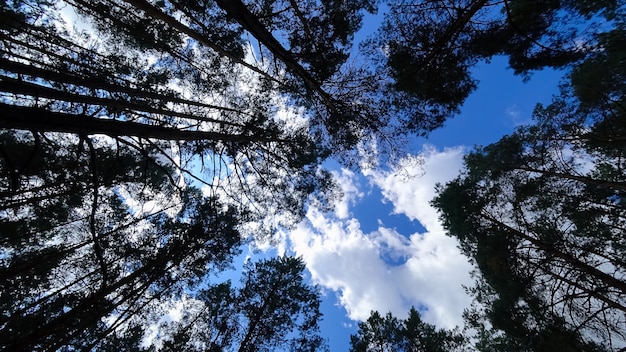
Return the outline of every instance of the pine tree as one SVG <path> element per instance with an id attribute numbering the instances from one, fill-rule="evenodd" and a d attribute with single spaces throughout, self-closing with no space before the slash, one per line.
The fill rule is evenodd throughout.
<path id="1" fill-rule="evenodd" d="M 442 211 L 442 219 L 450 234 L 458 238 L 465 253 L 474 259 L 479 268 L 481 281 L 496 298 L 486 300 L 488 315 L 494 326 L 523 339 L 536 338 L 535 347 L 555 338 L 553 345 L 562 345 L 558 339 L 575 341 L 574 336 L 599 342 L 604 346 L 618 346 L 626 340 L 621 327 L 626 309 L 626 289 L 623 234 L 624 220 L 623 194 L 626 189 L 623 155 L 625 151 L 623 142 L 605 143 L 620 133 L 623 110 L 619 101 L 595 106 L 580 101 L 574 94 L 575 89 L 564 87 L 563 94 L 547 107 L 539 106 L 536 111 L 537 124 L 520 128 L 514 133 L 493 144 L 477 150 L 466 157 L 466 170 L 463 175 L 441 188 L 434 204 Z M 480 294 L 479 297 L 488 298 L 491 294 Z M 573 345 L 571 350 L 579 350 L 580 346 Z"/>
<path id="2" fill-rule="evenodd" d="M 364 322 L 359 323 L 359 329 L 356 335 L 351 336 L 351 352 L 387 352 L 396 351 L 427 352 L 464 351 L 466 347 L 466 339 L 456 330 L 438 329 L 433 325 L 423 321 L 419 313 L 415 308 L 411 308 L 407 319 L 403 320 L 396 318 L 390 313 L 383 317 L 377 312 L 372 312 L 369 318 Z"/>
<path id="3" fill-rule="evenodd" d="M 321 319 L 319 308 L 320 300 L 317 288 L 305 284 L 303 276 L 304 264 L 301 259 L 290 257 L 277 257 L 247 264 L 241 276 L 241 285 L 232 285 L 230 281 L 212 285 L 185 299 L 182 303 L 182 316 L 179 320 L 165 323 L 158 328 L 162 332 L 161 341 L 155 342 L 156 349 L 175 350 L 246 351 L 266 351 L 279 350 L 302 351 L 321 351 L 327 349 L 325 340 L 320 336 L 318 324 Z"/>

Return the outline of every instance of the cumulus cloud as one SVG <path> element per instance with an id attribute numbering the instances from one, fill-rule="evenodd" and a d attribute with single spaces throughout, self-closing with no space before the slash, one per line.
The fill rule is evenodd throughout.
<path id="1" fill-rule="evenodd" d="M 380 307 L 385 307 L 384 311 L 390 310 L 395 312 L 402 311 L 403 305 L 395 283 L 387 266 L 379 254 L 377 243 L 360 231 L 358 220 L 354 219 L 343 221 L 328 218 L 323 214 L 314 209 L 308 212 L 308 222 L 302 224 L 295 230 L 291 232 L 292 249 L 304 259 L 314 281 L 326 288 L 338 293 L 339 303 L 345 307 L 351 319 L 358 320 L 363 320 L 367 318 L 371 310 Z"/>
<path id="2" fill-rule="evenodd" d="M 431 147 L 425 147 L 423 155 L 423 163 L 410 162 L 390 171 L 370 170 L 364 173 L 374 185 L 380 188 L 386 200 L 394 205 L 394 212 L 418 221 L 428 230 L 424 233 L 402 234 L 393 229 L 381 226 L 375 231 L 365 234 L 361 229 L 358 219 L 352 218 L 347 209 L 342 208 L 335 214 L 325 214 L 314 208 L 309 209 L 306 220 L 288 234 L 291 250 L 303 257 L 314 281 L 323 287 L 336 292 L 339 302 L 347 311 L 350 318 L 356 320 L 365 320 L 373 309 L 382 312 L 390 311 L 397 316 L 404 317 L 411 306 L 421 308 L 424 319 L 441 327 L 450 328 L 462 324 L 461 316 L 463 309 L 469 306 L 470 300 L 461 286 L 471 284 L 469 273 L 471 267 L 466 258 L 458 252 L 456 240 L 446 236 L 438 220 L 438 214 L 428 203 L 435 196 L 434 185 L 439 182 L 443 183 L 455 177 L 461 167 L 463 150 L 459 148 L 438 151 Z M 352 181 L 354 177 L 348 171 L 342 171 L 338 176 L 345 193 L 353 196 L 361 193 Z M 407 173 L 423 176 L 406 179 Z M 343 208 L 350 203 L 341 203 Z"/>
<path id="3" fill-rule="evenodd" d="M 344 168 L 342 168 L 339 172 L 335 171 L 332 172 L 335 180 L 343 191 L 343 197 L 335 203 L 335 215 L 341 219 L 347 219 L 349 215 L 349 206 L 355 203 L 359 199 L 363 197 L 363 193 L 359 188 L 354 172 Z"/>
<path id="4" fill-rule="evenodd" d="M 427 228 L 429 233 L 444 233 L 439 221 L 437 211 L 428 204 L 435 197 L 435 185 L 439 183 L 444 184 L 458 175 L 462 167 L 463 148 L 448 148 L 442 151 L 437 151 L 433 146 L 424 146 L 422 156 L 424 164 L 412 166 L 422 169 L 421 176 L 407 179 L 403 175 L 406 168 L 401 164 L 392 170 L 385 172 L 374 170 L 367 171 L 366 174 L 380 189 L 385 198 L 393 204 L 395 213 L 405 215 L 411 219 L 419 221 L 423 226 Z M 416 170 L 413 174 L 420 174 Z M 402 170 L 400 174 L 397 169 Z"/>

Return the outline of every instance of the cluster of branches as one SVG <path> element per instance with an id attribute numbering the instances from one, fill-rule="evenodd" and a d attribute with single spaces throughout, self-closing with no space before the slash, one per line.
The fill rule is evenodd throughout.
<path id="1" fill-rule="evenodd" d="M 547 106 L 537 106 L 534 113 L 535 123 L 518 128 L 514 133 L 489 146 L 478 148 L 465 158 L 465 171 L 460 177 L 440 188 L 434 204 L 441 212 L 441 218 L 450 234 L 460 240 L 462 250 L 477 263 L 477 286 L 471 290 L 477 301 L 477 308 L 467 312 L 468 322 L 479 331 L 482 349 L 580 351 L 621 350 L 626 347 L 625 321 L 626 305 L 626 272 L 624 231 L 626 227 L 626 211 L 624 197 L 626 191 L 625 152 L 626 101 L 624 36 L 623 3 L 616 3 L 611 10 L 622 15 L 606 23 L 611 28 L 595 36 L 595 45 L 599 48 L 573 64 L 559 95 Z M 576 2 L 566 5 L 598 7 L 601 2 Z"/>
<path id="2" fill-rule="evenodd" d="M 467 339 L 456 329 L 452 330 L 438 329 L 433 325 L 423 321 L 419 313 L 415 308 L 411 308 L 406 319 L 399 319 L 390 313 L 382 317 L 379 312 L 373 311 L 367 320 L 358 324 L 358 332 L 351 336 L 350 347 L 350 352 L 380 352 L 403 351 L 446 352 L 458 352 L 465 351 L 467 346 Z"/>
<path id="3" fill-rule="evenodd" d="M 223 288 L 207 284 L 206 277 L 228 268 L 248 235 L 267 236 L 278 225 L 291 225 L 301 217 L 308 197 L 331 189 L 329 174 L 318 167 L 328 153 L 317 146 L 307 124 L 283 118 L 277 88 L 292 90 L 281 75 L 285 67 L 273 69 L 247 62 L 241 26 L 214 3 L 197 4 L 102 1 L 31 1 L 1 2 L 0 47 L 0 179 L 1 208 L 0 275 L 2 282 L 0 336 L 3 348 L 26 350 L 147 348 L 145 337 L 147 327 L 159 322 L 159 308 L 174 300 L 193 302 L 195 308 L 220 304 L 230 310 L 230 316 L 205 327 L 221 337 L 195 330 L 191 338 L 188 327 L 207 317 L 193 317 L 193 323 L 172 326 L 170 343 L 195 348 L 252 350 L 269 346 L 299 349 L 319 349 L 325 347 L 316 330 L 320 314 L 317 292 L 302 283 L 302 262 L 276 260 L 248 270 L 246 291 L 230 290 L 232 299 L 227 302 L 201 292 Z M 82 32 L 62 20 L 70 4 L 88 31 Z M 342 35 L 328 33 L 343 44 L 355 24 Z"/>
<path id="4" fill-rule="evenodd" d="M 621 4 L 617 1 L 545 1 L 540 3 L 511 0 L 498 1 L 472 0 L 394 0 L 388 2 L 389 9 L 376 35 L 361 46 L 375 64 L 379 80 L 398 118 L 405 127 L 438 127 L 444 120 L 456 113 L 467 96 L 478 86 L 470 71 L 481 60 L 487 60 L 496 55 L 508 56 L 510 67 L 518 74 L 529 76 L 532 71 L 548 67 L 568 69 L 601 48 L 598 35 L 604 32 L 606 25 L 619 17 Z"/>
<path id="5" fill-rule="evenodd" d="M 211 197 L 202 196 L 200 190 L 188 185 L 179 189 L 171 182 L 171 170 L 123 144 L 111 145 L 109 140 L 101 141 L 95 138 L 76 140 L 73 149 L 67 135 L 3 132 L 2 137 L 2 154 L 14 169 L 3 168 L 2 182 L 12 188 L 2 188 L 2 264 L 0 275 L 2 281 L 0 338 L 3 347 L 12 350 L 115 349 L 165 348 L 173 344 L 185 350 L 204 349 L 200 346 L 231 350 L 251 350 L 248 345 L 325 347 L 316 326 L 320 316 L 318 291 L 303 282 L 303 262 L 292 258 L 281 258 L 248 265 L 242 277 L 242 290 L 231 289 L 216 296 L 208 293 L 223 290 L 226 284 L 215 284 L 205 281 L 208 274 L 215 275 L 230 266 L 234 256 L 240 253 L 243 237 L 238 229 L 246 218 L 246 214 Z M 160 322 L 165 308 L 178 302 L 189 302 L 181 310 L 201 309 L 196 316 L 173 321 L 171 327 L 161 327 L 161 337 L 149 339 L 148 327 Z M 230 312 L 219 320 L 207 322 L 206 330 L 193 330 L 190 326 L 199 327 L 197 320 L 214 317 L 206 311 L 219 305 Z"/>

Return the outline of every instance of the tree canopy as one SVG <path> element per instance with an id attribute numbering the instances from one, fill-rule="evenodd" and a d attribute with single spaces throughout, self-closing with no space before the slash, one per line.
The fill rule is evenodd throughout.
<path id="1" fill-rule="evenodd" d="M 508 57 L 510 66 L 518 74 L 529 76 L 533 71 L 545 68 L 569 68 L 596 55 L 605 45 L 605 36 L 611 32 L 612 24 L 623 19 L 623 2 L 618 0 L 585 1 L 587 0 L 533 2 L 512 0 L 498 1 L 474 0 L 393 0 L 388 2 L 389 9 L 376 36 L 362 46 L 376 64 L 377 74 L 384 83 L 384 90 L 406 126 L 436 128 L 446 119 L 454 115 L 470 93 L 477 87 L 478 82 L 472 77 L 471 70 L 479 61 L 502 55 Z"/>
<path id="2" fill-rule="evenodd" d="M 379 313 L 374 311 L 366 321 L 359 323 L 357 335 L 351 335 L 351 352 L 389 352 L 393 351 L 402 352 L 441 352 L 464 351 L 467 343 L 465 339 L 457 329 L 451 331 L 437 328 L 433 325 L 422 321 L 420 314 L 415 308 L 411 308 L 406 320 L 395 318 L 390 312 L 383 317 Z"/>
<path id="3" fill-rule="evenodd" d="M 240 286 L 207 281 L 230 266 L 241 245 L 251 238 L 270 238 L 278 228 L 297 225 L 310 203 L 328 207 L 339 191 L 322 163 L 331 156 L 352 167 L 366 159 L 387 162 L 404 155 L 407 135 L 426 135 L 456 113 L 477 84 L 470 71 L 478 61 L 505 54 L 516 73 L 527 75 L 546 66 L 569 70 L 559 98 L 535 111 L 537 122 L 467 156 L 465 174 L 441 189 L 435 203 L 450 234 L 459 238 L 464 251 L 475 260 L 480 272 L 475 294 L 492 326 L 484 329 L 483 347 L 501 343 L 541 350 L 563 345 L 573 350 L 613 349 L 624 341 L 624 212 L 625 40 L 624 3 L 620 0 L 521 1 L 447 0 L 393 1 L 377 34 L 357 48 L 353 41 L 365 14 L 377 11 L 378 1 L 214 0 L 0 0 L 0 285 L 0 342 L 13 350 L 160 349 L 317 350 L 326 348 L 316 328 L 320 317 L 318 291 L 302 282 L 303 263 L 290 257 L 247 265 Z M 383 328 L 395 331 L 383 345 L 411 349 L 438 341 L 456 348 L 461 339 L 457 332 L 440 331 L 422 321 L 414 309 L 405 321 L 373 314 L 353 342 L 358 351 L 370 345 L 370 333 Z M 165 307 L 185 307 L 187 314 L 170 321 L 163 320 Z M 150 326 L 162 327 L 164 334 L 150 343 L 147 336 Z"/>
<path id="4" fill-rule="evenodd" d="M 484 312 L 493 326 L 514 337 L 522 345 L 535 346 L 535 350 L 549 350 L 555 346 L 562 350 L 589 350 L 622 348 L 626 343 L 624 328 L 626 281 L 624 261 L 624 214 L 623 194 L 625 189 L 623 128 L 626 116 L 624 103 L 625 83 L 619 77 L 623 76 L 624 60 L 623 49 L 615 50 L 613 46 L 622 40 L 623 22 L 618 21 L 615 29 L 602 35 L 598 43 L 606 49 L 592 54 L 573 68 L 559 95 L 547 106 L 538 105 L 534 113 L 535 123 L 519 128 L 512 134 L 491 145 L 477 149 L 466 157 L 464 174 L 441 188 L 434 202 L 441 212 L 441 218 L 450 234 L 458 238 L 465 253 L 474 259 L 479 269 L 478 277 L 479 285 L 474 293 L 478 301 L 486 306 Z M 592 76 L 596 70 L 610 70 L 617 80 L 610 76 Z"/>
<path id="5" fill-rule="evenodd" d="M 317 146 L 307 123 L 292 119 L 293 112 L 281 100 L 277 87 L 291 91 L 275 69 L 248 63 L 241 28 L 215 4 L 77 1 L 65 4 L 53 1 L 1 2 L 0 47 L 1 132 L 0 164 L 2 207 L 1 273 L 2 283 L 0 341 L 15 350 L 100 349 L 118 335 L 117 343 L 137 344 L 152 321 L 144 319 L 142 325 L 133 324 L 157 306 L 180 300 L 206 285 L 205 278 L 226 269 L 249 236 L 269 236 L 279 226 L 291 226 L 302 216 L 307 200 L 333 188 L 329 173 L 318 166 L 328 152 Z M 73 28 L 63 19 L 75 10 L 88 30 Z M 315 340 L 315 320 L 302 330 L 307 340 Z M 307 299 L 317 320 L 316 292 L 309 289 Z M 348 32 L 335 35 L 341 43 Z M 291 332 L 287 324 L 281 334 Z"/>

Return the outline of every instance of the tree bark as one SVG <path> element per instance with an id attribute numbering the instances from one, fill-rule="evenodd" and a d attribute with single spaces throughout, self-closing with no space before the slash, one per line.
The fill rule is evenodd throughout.
<path id="1" fill-rule="evenodd" d="M 151 106 L 157 102 L 151 101 L 145 101 L 133 102 L 121 99 L 114 99 L 88 95 L 84 95 L 67 91 L 62 91 L 52 88 L 4 76 L 0 76 L 0 90 L 14 94 L 20 94 L 27 95 L 39 98 L 45 98 L 69 102 L 81 103 L 118 109 L 120 112 L 125 109 L 141 112 L 151 113 L 177 117 L 205 122 L 228 125 L 239 127 L 243 127 L 243 125 L 230 123 L 226 121 L 199 116 L 192 115 L 171 110 L 167 110 Z M 131 93 L 131 98 L 141 98 L 141 92 L 134 92 L 138 95 Z M 173 101 L 170 99 L 163 99 L 162 101 Z M 87 88 L 95 88 L 88 85 Z M 193 103 L 187 105 L 198 105 Z"/>
<path id="2" fill-rule="evenodd" d="M 243 2 L 239 0 L 215 0 L 216 4 L 225 11 L 228 15 L 239 23 L 242 27 L 253 35 L 257 40 L 263 44 L 279 59 L 285 64 L 289 71 L 302 79 L 308 89 L 318 94 L 326 104 L 333 104 L 334 100 L 330 96 L 304 67 L 298 63 L 288 50 L 286 50 L 258 19 L 255 15 L 250 12 Z"/>
<path id="3" fill-rule="evenodd" d="M 151 125 L 136 122 L 99 118 L 60 112 L 54 112 L 43 108 L 18 106 L 0 103 L 0 128 L 27 130 L 41 132 L 57 132 L 90 135 L 101 134 L 113 137 L 129 136 L 150 139 L 182 141 L 200 141 L 207 140 L 229 142 L 249 143 L 258 142 L 264 143 L 275 142 L 288 142 L 287 140 L 249 135 L 228 134 L 206 131 L 181 130 L 174 127 Z"/>
<path id="4" fill-rule="evenodd" d="M 53 71 L 44 69 L 38 67 L 0 58 L 0 68 L 4 69 L 12 73 L 33 76 L 46 80 L 60 83 L 64 83 L 92 89 L 101 89 L 110 92 L 118 92 L 126 94 L 134 98 L 154 99 L 163 102 L 169 102 L 203 108 L 232 112 L 240 114 L 247 114 L 246 112 L 236 109 L 193 101 L 181 98 L 174 95 L 160 92 L 144 90 L 110 83 L 99 77 L 91 77 L 87 78 L 74 75 L 70 73 Z M 196 118 L 203 121 L 213 122 L 241 127 L 244 125 L 226 121 L 204 118 Z M 14 88 L 19 88 L 20 86 L 13 83 Z M 3 87 L 1 88 L 8 89 L 12 86 Z M 123 101 L 119 104 L 129 103 Z M 26 93 L 30 92 L 27 89 Z"/>

